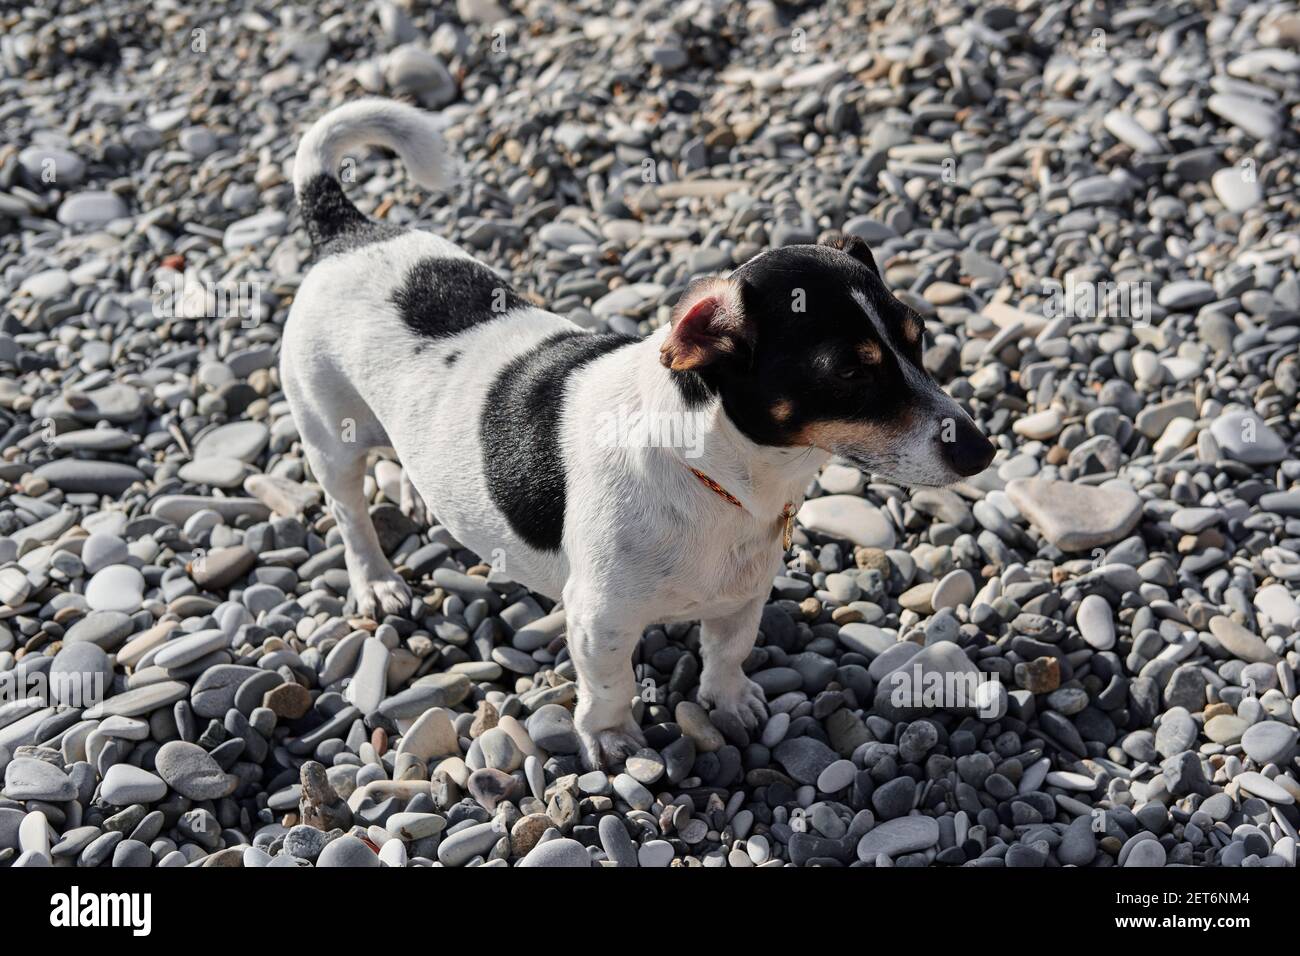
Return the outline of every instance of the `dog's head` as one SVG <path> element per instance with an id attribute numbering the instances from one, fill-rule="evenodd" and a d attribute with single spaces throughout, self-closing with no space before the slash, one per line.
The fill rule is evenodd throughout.
<path id="1" fill-rule="evenodd" d="M 995 450 L 966 413 L 932 379 L 921 363 L 924 326 L 919 316 L 888 292 L 865 241 L 832 233 L 820 245 L 783 247 L 755 257 L 728 277 L 694 281 L 674 308 L 672 327 L 661 347 L 661 361 L 678 376 L 687 395 L 703 400 L 717 394 L 730 420 L 754 443 L 775 446 L 814 446 L 847 458 L 866 469 L 907 484 L 938 486 L 978 473 L 989 465 Z"/>

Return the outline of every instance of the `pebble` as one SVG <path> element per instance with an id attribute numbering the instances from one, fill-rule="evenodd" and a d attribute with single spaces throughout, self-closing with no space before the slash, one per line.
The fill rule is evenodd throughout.
<path id="1" fill-rule="evenodd" d="M 559 838 L 540 843 L 515 865 L 522 867 L 560 868 L 590 868 L 592 864 L 590 855 L 582 844 L 572 839 Z"/>
<path id="2" fill-rule="evenodd" d="M 799 510 L 797 520 L 806 528 L 829 536 L 847 540 L 858 546 L 888 549 L 895 545 L 895 535 L 888 522 L 881 513 L 862 498 L 846 495 L 828 495 L 806 501 Z"/>
<path id="3" fill-rule="evenodd" d="M 100 788 L 101 797 L 109 804 L 125 807 L 135 804 L 148 804 L 161 800 L 167 793 L 168 785 L 157 775 L 143 769 L 125 764 L 116 764 L 108 769 L 103 778 Z"/>
<path id="4" fill-rule="evenodd" d="M 376 868 L 380 865 L 378 856 L 366 843 L 356 837 L 345 835 L 329 842 L 320 853 L 316 866 L 324 868 L 349 867 L 347 868 Z"/>
<path id="5" fill-rule="evenodd" d="M 857 857 L 864 862 L 874 862 L 879 855 L 895 857 L 903 854 L 928 849 L 940 841 L 940 826 L 934 818 L 914 815 L 881 822 L 862 837 L 857 846 Z"/>
<path id="6" fill-rule="evenodd" d="M 182 741 L 171 741 L 160 747 L 155 756 L 155 764 L 158 775 L 176 792 L 192 800 L 214 800 L 229 795 L 238 783 L 237 779 L 225 773 L 217 762 L 198 745 Z"/>
<path id="7" fill-rule="evenodd" d="M 1023 478 L 1007 483 L 1006 494 L 1013 504 L 1052 544 L 1063 551 L 1078 552 L 1113 543 L 1127 535 L 1138 521 L 1141 511 L 1140 498 L 1130 489 L 1120 487 L 1102 488 L 1071 482 L 1040 478 Z"/>

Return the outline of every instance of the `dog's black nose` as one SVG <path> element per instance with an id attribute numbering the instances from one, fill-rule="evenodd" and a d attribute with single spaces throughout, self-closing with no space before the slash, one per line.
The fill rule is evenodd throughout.
<path id="1" fill-rule="evenodd" d="M 964 418 L 956 421 L 954 428 L 941 428 L 939 438 L 943 458 L 950 467 L 961 476 L 972 476 L 984 470 L 991 462 L 995 453 L 995 448 L 970 420 Z"/>

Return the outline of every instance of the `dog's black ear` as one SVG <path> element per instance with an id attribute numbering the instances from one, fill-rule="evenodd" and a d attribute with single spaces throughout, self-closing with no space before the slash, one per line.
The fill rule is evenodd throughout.
<path id="1" fill-rule="evenodd" d="M 879 277 L 880 273 L 868 244 L 864 240 L 857 236 L 845 234 L 836 230 L 831 230 L 822 234 L 819 240 L 819 244 L 843 251 L 864 264 Z"/>
<path id="2" fill-rule="evenodd" d="M 738 351 L 744 346 L 754 344 L 754 326 L 745 314 L 739 284 L 733 280 L 716 277 L 707 277 L 694 281 L 683 294 L 673 309 L 671 330 L 661 347 L 661 364 L 675 371 L 684 371 L 704 367 Z"/>

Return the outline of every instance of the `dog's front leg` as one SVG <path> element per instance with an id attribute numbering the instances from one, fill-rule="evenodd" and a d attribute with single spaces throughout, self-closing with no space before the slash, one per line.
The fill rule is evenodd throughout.
<path id="1" fill-rule="evenodd" d="M 571 586 L 565 588 L 567 646 L 577 672 L 579 693 L 575 716 L 575 725 L 581 741 L 583 762 L 588 769 L 613 768 L 645 745 L 645 740 L 632 715 L 631 706 L 637 690 L 630 659 L 643 627 L 628 620 L 615 609 L 602 609 L 600 602 L 584 596 L 582 588 Z"/>
<path id="2" fill-rule="evenodd" d="M 761 688 L 744 674 L 741 666 L 754 646 L 765 598 L 760 597 L 729 615 L 701 621 L 701 640 L 703 663 L 698 699 L 702 705 L 734 715 L 748 728 L 754 728 L 767 717 L 765 694 Z"/>

